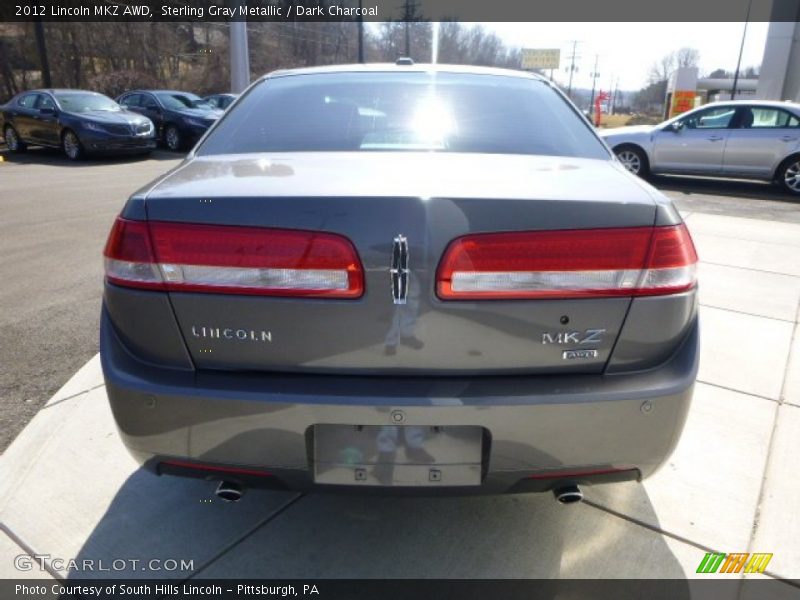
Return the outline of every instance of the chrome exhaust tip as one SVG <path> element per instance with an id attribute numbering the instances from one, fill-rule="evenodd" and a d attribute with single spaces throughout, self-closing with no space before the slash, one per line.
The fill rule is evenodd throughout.
<path id="1" fill-rule="evenodd" d="M 236 502 L 240 500 L 244 494 L 244 488 L 239 484 L 234 482 L 222 480 L 219 484 L 215 492 L 215 495 L 222 500 L 226 502 Z"/>
<path id="2" fill-rule="evenodd" d="M 553 492 L 557 501 L 562 504 L 570 504 L 582 501 L 584 496 L 580 488 L 576 485 L 571 485 L 556 489 Z"/>

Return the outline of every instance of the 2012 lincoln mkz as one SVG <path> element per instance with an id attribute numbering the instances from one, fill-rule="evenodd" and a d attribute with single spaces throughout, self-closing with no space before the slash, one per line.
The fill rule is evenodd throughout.
<path id="1" fill-rule="evenodd" d="M 235 500 L 248 485 L 314 491 L 467 494 L 554 490 L 563 503 L 581 499 L 580 485 L 643 479 L 654 472 L 676 447 L 688 411 L 698 364 L 696 253 L 686 226 L 670 200 L 626 170 L 566 97 L 548 80 L 522 71 L 405 64 L 324 67 L 274 72 L 253 84 L 175 169 L 131 195 L 113 226 L 106 247 L 100 354 L 109 398 L 123 442 L 142 464 L 153 472 L 220 480 L 219 496 Z"/>

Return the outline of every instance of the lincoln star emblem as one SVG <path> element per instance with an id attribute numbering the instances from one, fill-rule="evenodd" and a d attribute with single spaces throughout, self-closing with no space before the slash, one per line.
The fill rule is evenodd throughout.
<path id="1" fill-rule="evenodd" d="M 406 304 L 408 295 L 409 263 L 409 255 L 407 238 L 403 235 L 399 235 L 394 238 L 393 242 L 392 261 L 390 270 L 392 290 L 392 295 L 394 304 Z"/>

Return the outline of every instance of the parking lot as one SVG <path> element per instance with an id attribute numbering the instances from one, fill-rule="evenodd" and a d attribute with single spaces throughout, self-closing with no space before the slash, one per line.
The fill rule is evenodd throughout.
<path id="1" fill-rule="evenodd" d="M 0 281 L 0 303 L 4 308 L 0 317 L 5 339 L 14 342 L 0 345 L 0 364 L 14 366 L 0 370 L 0 452 L 4 449 L 51 395 L 82 365 L 97 352 L 99 315 L 103 268 L 101 255 L 106 236 L 116 215 L 131 192 L 179 162 L 174 153 L 158 152 L 150 160 L 120 159 L 72 163 L 55 150 L 32 150 L 25 154 L 16 156 L 0 153 L 6 160 L 0 164 L 2 215 L 0 219 Z"/>
<path id="2" fill-rule="evenodd" d="M 130 557 L 193 560 L 192 569 L 155 575 L 177 577 L 441 577 L 445 578 L 636 577 L 680 578 L 693 575 L 706 551 L 774 553 L 765 577 L 780 580 L 775 598 L 800 596 L 800 523 L 796 461 L 800 426 L 800 205 L 765 184 L 661 177 L 653 182 L 677 202 L 695 239 L 700 257 L 702 352 L 700 376 L 685 434 L 669 464 L 647 482 L 586 489 L 587 502 L 563 508 L 549 494 L 478 498 L 368 498 L 251 491 L 236 505 L 215 500 L 211 483 L 155 477 L 138 469 L 120 443 L 108 408 L 96 353 L 102 274 L 101 252 L 109 227 L 130 192 L 178 163 L 176 155 L 158 151 L 149 159 L 122 159 L 69 163 L 56 152 L 34 151 L 0 162 L 2 217 L 0 221 L 0 299 L 5 343 L 0 348 L 0 450 L 0 577 L 19 577 L 12 560 L 20 552 L 66 558 Z M 93 577 L 51 564 L 42 577 Z M 732 598 L 762 598 L 744 582 L 732 590 Z M 127 569 L 114 575 L 149 576 Z"/>

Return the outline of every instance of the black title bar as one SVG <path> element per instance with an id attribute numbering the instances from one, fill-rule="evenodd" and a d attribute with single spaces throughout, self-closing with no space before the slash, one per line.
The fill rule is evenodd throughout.
<path id="1" fill-rule="evenodd" d="M 464 22 L 594 22 L 744 22 L 749 14 L 749 21 L 800 21 L 800 0 L 490 0 L 284 0 L 1 0 L 0 5 L 0 21 L 22 22 L 40 19 L 46 22 L 66 22 L 73 21 L 96 22 L 130 21 L 135 22 L 172 22 L 277 21 L 351 21 L 456 20 Z"/>
<path id="2" fill-rule="evenodd" d="M 49 580 L 0 580 L 0 599 L 73 600 L 92 598 L 107 600 L 180 600 L 194 598 L 209 600 L 232 600 L 260 598 L 302 598 L 306 600 L 429 600 L 537 600 L 541 599 L 578 600 L 608 599 L 619 600 L 716 600 L 734 597 L 746 587 L 746 596 L 756 598 L 788 598 L 799 591 L 798 583 L 773 580 L 765 578 L 743 580 L 735 576 L 716 575 L 704 579 L 682 580 L 673 579 L 531 580 L 485 580 L 423 580 L 417 579 L 383 580 L 370 579 L 364 580 L 250 580 L 194 579 L 186 581 L 122 579 L 111 580 L 71 579 L 63 581 Z"/>

